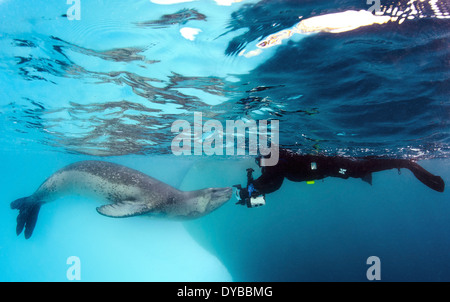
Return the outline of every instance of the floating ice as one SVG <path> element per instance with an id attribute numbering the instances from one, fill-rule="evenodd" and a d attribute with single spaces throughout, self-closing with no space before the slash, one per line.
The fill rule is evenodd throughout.
<path id="1" fill-rule="evenodd" d="M 196 1 L 194 0 L 151 0 L 149 1 L 156 4 L 165 5 L 176 4 L 180 3 Z"/>
<path id="2" fill-rule="evenodd" d="M 219 5 L 226 6 L 230 6 L 234 3 L 240 2 L 243 0 L 215 0 L 215 2 Z"/>
<path id="3" fill-rule="evenodd" d="M 181 35 L 186 39 L 193 41 L 195 40 L 195 36 L 200 32 L 203 30 L 197 28 L 183 27 L 185 28 L 181 28 L 180 31 Z"/>

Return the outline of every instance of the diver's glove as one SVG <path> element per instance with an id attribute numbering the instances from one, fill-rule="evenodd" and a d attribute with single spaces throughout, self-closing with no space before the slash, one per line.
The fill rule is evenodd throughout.
<path id="1" fill-rule="evenodd" d="M 243 189 L 241 185 L 235 185 L 232 187 L 236 187 L 237 188 L 236 193 L 236 197 L 238 201 L 234 204 L 239 205 L 246 205 L 247 203 L 247 199 L 249 199 L 249 195 L 247 194 L 247 190 Z"/>

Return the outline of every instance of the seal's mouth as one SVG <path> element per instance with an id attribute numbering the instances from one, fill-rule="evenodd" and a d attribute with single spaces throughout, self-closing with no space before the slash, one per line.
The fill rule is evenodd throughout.
<path id="1" fill-rule="evenodd" d="M 223 200 L 224 202 L 228 201 L 231 197 L 233 191 L 231 187 L 227 187 L 225 188 L 213 188 L 212 191 L 214 200 L 215 199 Z"/>
<path id="2" fill-rule="evenodd" d="M 229 200 L 230 200 L 233 192 L 233 189 L 230 187 L 227 187 L 223 188 L 211 188 L 211 192 L 212 196 L 210 205 L 211 209 L 211 210 L 216 209 L 221 206 Z"/>

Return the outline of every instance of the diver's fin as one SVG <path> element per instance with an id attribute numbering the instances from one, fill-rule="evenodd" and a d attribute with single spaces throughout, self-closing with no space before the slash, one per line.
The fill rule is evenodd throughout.
<path id="1" fill-rule="evenodd" d="M 117 218 L 136 216 L 142 215 L 149 212 L 151 210 L 146 203 L 141 202 L 137 201 L 122 201 L 117 203 L 104 205 L 96 208 L 97 212 L 105 216 Z"/>
<path id="2" fill-rule="evenodd" d="M 11 203 L 11 208 L 20 210 L 17 218 L 16 234 L 20 235 L 25 228 L 24 234 L 26 239 L 30 238 L 36 225 L 37 220 L 39 211 L 42 203 L 30 201 L 30 197 L 23 197 L 25 198 L 20 198 Z"/>
<path id="3" fill-rule="evenodd" d="M 365 182 L 366 182 L 371 185 L 372 185 L 372 173 L 369 173 L 364 176 L 360 178 Z"/>
<path id="4" fill-rule="evenodd" d="M 432 174 L 426 170 L 416 163 L 415 162 L 411 162 L 408 168 L 414 174 L 417 179 L 430 188 L 436 191 L 440 192 L 444 192 L 445 186 L 445 184 L 443 180 L 440 176 L 436 176 Z"/>

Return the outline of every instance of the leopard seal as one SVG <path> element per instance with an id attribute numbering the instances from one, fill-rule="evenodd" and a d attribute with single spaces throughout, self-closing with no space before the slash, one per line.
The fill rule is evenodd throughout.
<path id="1" fill-rule="evenodd" d="M 105 216 L 117 218 L 144 215 L 153 215 L 172 218 L 197 218 L 205 215 L 220 207 L 232 197 L 232 187 L 218 188 L 209 188 L 193 191 L 181 191 L 141 172 L 118 164 L 104 161 L 81 161 L 69 165 L 57 171 L 42 183 L 38 189 L 30 196 L 17 199 L 11 203 L 11 208 L 19 210 L 16 230 L 17 236 L 25 229 L 24 235 L 27 239 L 31 237 L 36 224 L 40 207 L 44 204 L 55 200 L 65 195 L 74 194 L 91 197 L 109 202 L 97 208 L 97 212 Z"/>

